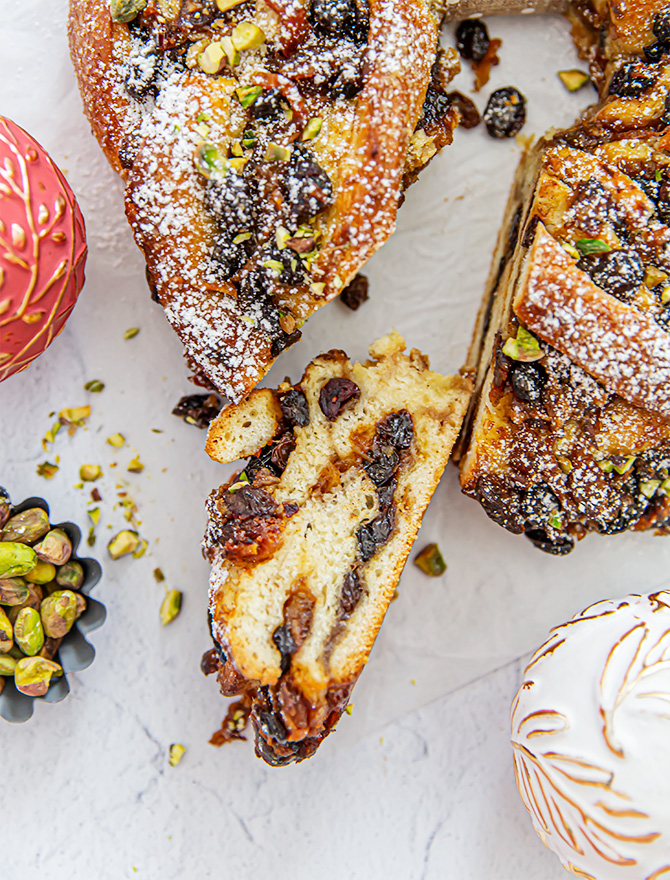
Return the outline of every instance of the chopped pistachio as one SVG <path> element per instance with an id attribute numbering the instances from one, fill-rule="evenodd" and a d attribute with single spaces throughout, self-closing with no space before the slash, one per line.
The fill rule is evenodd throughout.
<path id="1" fill-rule="evenodd" d="M 640 483 L 640 491 L 645 498 L 649 499 L 653 497 L 653 496 L 661 485 L 661 480 L 648 480 Z"/>
<path id="2" fill-rule="evenodd" d="M 322 118 L 317 116 L 310 118 L 303 132 L 301 140 L 306 141 L 311 140 L 317 137 L 321 131 L 322 127 Z"/>
<path id="3" fill-rule="evenodd" d="M 219 73 L 223 68 L 225 61 L 225 54 L 222 45 L 218 42 L 211 42 L 197 57 L 197 61 L 198 65 L 203 72 L 213 75 Z"/>
<path id="4" fill-rule="evenodd" d="M 243 150 L 241 142 L 239 139 L 234 139 L 230 145 L 230 151 L 234 157 L 243 157 Z"/>
<path id="5" fill-rule="evenodd" d="M 503 353 L 513 359 L 525 363 L 541 360 L 544 356 L 544 352 L 540 347 L 537 339 L 522 326 L 519 325 L 516 338 L 508 338 L 503 347 Z"/>
<path id="6" fill-rule="evenodd" d="M 169 765 L 172 767 L 178 766 L 184 755 L 186 750 L 182 744 L 170 744 L 169 753 Z M 217 4 L 222 1 L 221 0 L 217 0 Z"/>
<path id="7" fill-rule="evenodd" d="M 148 547 L 148 542 L 145 538 L 141 538 L 140 543 L 137 549 L 132 553 L 133 557 L 137 559 L 142 557 L 145 553 Z"/>
<path id="8" fill-rule="evenodd" d="M 604 459 L 597 462 L 597 463 L 601 470 L 605 473 L 610 473 L 614 470 L 614 466 L 612 462 L 608 459 Z"/>
<path id="9" fill-rule="evenodd" d="M 310 284 L 310 292 L 316 296 L 321 296 L 323 293 L 326 285 L 322 282 L 314 282 Z"/>
<path id="10" fill-rule="evenodd" d="M 164 581 L 165 577 L 162 571 L 159 567 L 158 567 L 154 569 L 153 574 L 155 580 L 159 583 Z"/>
<path id="11" fill-rule="evenodd" d="M 47 430 L 44 437 L 42 441 L 42 445 L 44 452 L 48 451 L 48 444 L 53 444 L 56 436 L 63 426 L 59 420 L 53 424 L 51 428 Z"/>
<path id="12" fill-rule="evenodd" d="M 225 167 L 222 156 L 216 146 L 206 141 L 201 141 L 196 147 L 193 159 L 196 169 L 206 177 L 210 177 L 214 173 L 218 171 L 223 171 Z"/>
<path id="13" fill-rule="evenodd" d="M 246 130 L 243 134 L 242 140 L 241 142 L 244 149 L 249 149 L 254 147 L 257 141 L 256 135 L 253 130 Z"/>
<path id="14" fill-rule="evenodd" d="M 126 330 L 123 335 L 124 340 L 128 340 L 133 338 L 139 334 L 141 328 L 135 327 Z"/>
<path id="15" fill-rule="evenodd" d="M 668 304 L 670 301 L 670 285 L 666 286 L 661 293 L 661 303 L 664 305 Z"/>
<path id="16" fill-rule="evenodd" d="M 223 36 L 220 42 L 220 45 L 225 55 L 229 65 L 232 67 L 239 65 L 240 61 L 240 55 L 238 49 L 230 36 Z"/>
<path id="17" fill-rule="evenodd" d="M 242 171 L 248 160 L 248 157 L 243 157 L 241 158 L 233 158 L 228 160 L 227 165 L 231 168 L 238 173 Z"/>
<path id="18" fill-rule="evenodd" d="M 100 508 L 96 507 L 88 510 L 88 514 L 94 526 L 99 524 L 100 517 L 101 513 Z"/>
<path id="19" fill-rule="evenodd" d="M 287 243 L 291 236 L 290 232 L 283 226 L 279 226 L 276 231 L 275 238 L 277 246 L 280 250 L 284 249 L 286 247 Z"/>
<path id="20" fill-rule="evenodd" d="M 268 161 L 289 161 L 291 154 L 291 150 L 284 146 L 271 142 L 270 142 L 267 147 L 264 159 Z"/>
<path id="21" fill-rule="evenodd" d="M 663 175 L 661 170 L 657 169 L 655 172 L 655 181 L 660 183 L 662 181 Z"/>
<path id="22" fill-rule="evenodd" d="M 132 553 L 137 549 L 140 544 L 139 536 L 137 532 L 129 530 L 122 530 L 113 537 L 108 544 L 108 552 L 111 558 L 115 560 Z"/>
<path id="23" fill-rule="evenodd" d="M 84 385 L 84 389 L 92 393 L 99 393 L 103 391 L 105 387 L 104 383 L 98 380 L 91 380 Z"/>
<path id="24" fill-rule="evenodd" d="M 414 564 L 426 574 L 432 577 L 438 577 L 445 573 L 447 567 L 439 548 L 436 543 L 431 543 L 418 553 L 414 559 Z"/>
<path id="25" fill-rule="evenodd" d="M 228 487 L 228 492 L 233 494 L 243 487 L 243 486 L 248 485 L 250 481 L 245 471 L 242 471 L 237 478 L 237 480 Z"/>
<path id="26" fill-rule="evenodd" d="M 99 465 L 89 464 L 83 464 L 79 470 L 79 476 L 82 481 L 87 482 L 93 482 L 100 478 L 103 473 L 102 469 Z"/>
<path id="27" fill-rule="evenodd" d="M 277 260 L 270 259 L 263 262 L 263 267 L 271 269 L 279 275 L 281 275 L 284 270 L 284 266 L 281 262 Z"/>
<path id="28" fill-rule="evenodd" d="M 147 4 L 147 0 L 110 0 L 109 10 L 112 20 L 118 23 L 126 24 L 132 21 L 143 11 Z"/>
<path id="29" fill-rule="evenodd" d="M 350 716 L 353 714 L 354 704 L 349 703 L 346 707 L 345 710 L 346 714 Z"/>
<path id="30" fill-rule="evenodd" d="M 120 433 L 115 433 L 107 438 L 106 442 L 110 445 L 116 448 L 122 448 L 126 441 L 124 436 Z"/>
<path id="31" fill-rule="evenodd" d="M 650 266 L 646 268 L 644 282 L 647 287 L 651 289 L 664 282 L 668 283 L 668 274 L 654 266 Z"/>
<path id="32" fill-rule="evenodd" d="M 636 455 L 632 455 L 622 461 L 615 459 L 613 462 L 613 468 L 618 474 L 622 475 L 628 472 L 632 467 L 636 459 Z"/>
<path id="33" fill-rule="evenodd" d="M 233 238 L 233 244 L 240 244 L 248 240 L 252 237 L 252 232 L 244 232 L 240 233 Z"/>
<path id="34" fill-rule="evenodd" d="M 581 257 L 580 253 L 575 246 L 565 241 L 562 245 L 563 249 L 571 256 L 578 261 Z"/>
<path id="35" fill-rule="evenodd" d="M 168 590 L 161 604 L 160 611 L 160 617 L 161 621 L 164 626 L 174 621 L 180 612 L 182 603 L 182 593 L 177 590 Z"/>
<path id="36" fill-rule="evenodd" d="M 562 70 L 558 72 L 558 76 L 563 84 L 569 92 L 576 92 L 585 86 L 590 80 L 590 75 L 587 73 L 578 69 Z"/>
<path id="37" fill-rule="evenodd" d="M 661 484 L 660 489 L 664 494 L 670 494 L 670 478 L 664 480 Z"/>
<path id="38" fill-rule="evenodd" d="M 87 545 L 92 548 L 96 542 L 96 538 L 94 530 L 94 526 L 90 526 L 87 538 Z"/>
<path id="39" fill-rule="evenodd" d="M 205 123 L 198 123 L 195 127 L 196 132 L 203 138 L 207 137 L 210 131 L 210 127 Z"/>
<path id="40" fill-rule="evenodd" d="M 233 30 L 231 36 L 234 46 L 239 50 L 246 50 L 259 47 L 265 43 L 266 37 L 262 29 L 250 21 L 241 21 Z"/>
<path id="41" fill-rule="evenodd" d="M 245 87 L 241 87 L 235 90 L 241 105 L 245 109 L 251 106 L 261 94 L 263 90 L 261 86 L 247 86 Z"/>
<path id="42" fill-rule="evenodd" d="M 60 467 L 56 464 L 45 461 L 37 465 L 36 471 L 38 475 L 47 479 L 52 479 L 58 471 Z"/>
<path id="43" fill-rule="evenodd" d="M 135 456 L 129 463 L 127 468 L 128 472 L 140 474 L 144 469 L 144 465 L 140 462 L 139 456 Z"/>
<path id="44" fill-rule="evenodd" d="M 246 1 L 244 0 L 216 0 L 216 5 L 220 12 L 224 12 L 237 6 Z"/>
<path id="45" fill-rule="evenodd" d="M 562 517 L 559 510 L 554 510 L 549 519 L 549 524 L 555 529 L 560 530 L 563 526 L 563 522 Z"/>
<path id="46" fill-rule="evenodd" d="M 67 408 L 61 410 L 58 414 L 61 424 L 79 427 L 83 426 L 91 414 L 91 406 L 86 406 Z"/>
<path id="47" fill-rule="evenodd" d="M 200 111 L 197 115 L 196 120 L 198 123 L 205 122 L 209 120 L 209 115 L 203 111 Z"/>
<path id="48" fill-rule="evenodd" d="M 597 254 L 609 252 L 612 250 L 611 246 L 599 239 L 593 239 L 585 238 L 577 241 L 575 245 L 579 252 L 583 255 Z"/>

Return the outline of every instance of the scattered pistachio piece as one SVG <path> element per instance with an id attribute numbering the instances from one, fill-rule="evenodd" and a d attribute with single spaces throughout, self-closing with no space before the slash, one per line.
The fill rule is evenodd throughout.
<path id="1" fill-rule="evenodd" d="M 107 438 L 106 442 L 115 448 L 122 448 L 126 441 L 124 436 L 120 433 L 115 433 Z"/>
<path id="2" fill-rule="evenodd" d="M 314 139 L 320 134 L 322 127 L 322 117 L 311 117 L 307 123 L 303 132 L 301 140 L 306 141 Z"/>
<path id="3" fill-rule="evenodd" d="M 79 407 L 66 408 L 60 411 L 58 415 L 61 424 L 73 427 L 82 427 L 91 415 L 91 407 L 87 405 Z"/>
<path id="4" fill-rule="evenodd" d="M 214 173 L 218 171 L 223 171 L 225 167 L 222 156 L 216 146 L 206 141 L 201 141 L 196 147 L 193 158 L 196 169 L 204 176 L 208 178 Z"/>
<path id="5" fill-rule="evenodd" d="M 654 266 L 650 266 L 646 268 L 644 282 L 647 287 L 651 289 L 664 282 L 668 283 L 668 274 Z"/>
<path id="6" fill-rule="evenodd" d="M 589 74 L 578 69 L 562 70 L 558 72 L 558 77 L 569 92 L 576 92 L 585 86 L 591 79 Z"/>
<path id="7" fill-rule="evenodd" d="M 180 613 L 182 601 L 182 592 L 175 590 L 168 590 L 161 604 L 160 611 L 160 617 L 161 621 L 164 626 L 175 620 Z"/>
<path id="8" fill-rule="evenodd" d="M 128 472 L 140 474 L 144 469 L 144 465 L 140 462 L 139 456 L 135 456 L 129 463 L 127 468 Z"/>
<path id="9" fill-rule="evenodd" d="M 262 93 L 263 90 L 261 86 L 245 86 L 237 89 L 236 93 L 242 107 L 246 109 L 252 105 Z"/>
<path id="10" fill-rule="evenodd" d="M 87 482 L 94 482 L 102 476 L 103 472 L 100 465 L 88 464 L 83 464 L 79 470 L 79 476 L 82 481 Z"/>
<path id="11" fill-rule="evenodd" d="M 273 142 L 269 142 L 266 151 L 264 158 L 268 161 L 289 161 L 291 154 L 291 150 L 287 147 L 277 144 Z"/>
<path id="12" fill-rule="evenodd" d="M 169 765 L 172 767 L 178 766 L 184 755 L 186 750 L 182 744 L 171 744 L 169 750 Z M 217 0 L 217 4 L 221 1 Z"/>
<path id="13" fill-rule="evenodd" d="M 661 303 L 664 305 L 668 304 L 670 301 L 670 285 L 666 286 L 661 293 Z"/>
<path id="14" fill-rule="evenodd" d="M 503 347 L 503 353 L 509 357 L 515 360 L 526 363 L 541 360 L 544 356 L 544 352 L 540 347 L 538 340 L 521 325 L 517 328 L 517 334 L 516 338 L 509 338 L 505 343 Z"/>
<path id="15" fill-rule="evenodd" d="M 37 475 L 47 479 L 52 479 L 58 471 L 60 467 L 56 464 L 45 461 L 37 465 L 36 471 Z"/>
<path id="16" fill-rule="evenodd" d="M 44 696 L 48 690 L 50 682 L 52 677 L 62 675 L 63 671 L 61 666 L 53 661 L 38 657 L 25 657 L 17 662 L 14 672 L 14 678 L 16 689 L 25 695 L 37 697 Z"/>
<path id="17" fill-rule="evenodd" d="M 159 583 L 164 581 L 165 577 L 162 571 L 159 567 L 158 567 L 154 569 L 153 574 L 155 580 Z"/>
<path id="18" fill-rule="evenodd" d="M 142 557 L 145 553 L 148 547 L 148 542 L 145 538 L 141 538 L 139 547 L 132 553 L 133 557 L 137 559 Z"/>
<path id="19" fill-rule="evenodd" d="M 351 716 L 353 713 L 354 704 L 349 703 L 346 707 L 345 710 L 347 715 Z"/>
<path id="20" fill-rule="evenodd" d="M 571 256 L 578 261 L 582 256 L 576 247 L 568 242 L 564 242 L 562 245 L 563 249 Z"/>
<path id="21" fill-rule="evenodd" d="M 122 530 L 113 537 L 108 544 L 108 552 L 111 558 L 115 560 L 134 552 L 140 544 L 140 540 L 137 532 L 129 530 Z"/>
<path id="22" fill-rule="evenodd" d="M 269 259 L 263 262 L 263 267 L 271 269 L 279 275 L 281 275 L 284 270 L 284 266 L 282 262 L 273 259 Z"/>
<path id="23" fill-rule="evenodd" d="M 220 12 L 224 12 L 237 6 L 246 1 L 244 0 L 216 0 L 216 5 Z"/>
<path id="24" fill-rule="evenodd" d="M 252 232 L 244 232 L 240 233 L 233 238 L 233 244 L 240 244 L 248 240 L 252 237 Z"/>
<path id="25" fill-rule="evenodd" d="M 611 246 L 599 239 L 590 239 L 587 238 L 578 240 L 575 244 L 578 251 L 583 255 L 597 254 L 609 252 L 612 250 Z"/>
<path id="26" fill-rule="evenodd" d="M 323 293 L 326 286 L 324 282 L 314 282 L 310 284 L 310 292 L 316 296 L 321 296 Z"/>
<path id="27" fill-rule="evenodd" d="M 88 510 L 88 514 L 94 526 L 98 525 L 100 518 L 101 512 L 99 507 L 95 507 Z"/>
<path id="28" fill-rule="evenodd" d="M 277 247 L 281 250 L 287 246 L 287 243 L 291 237 L 291 233 L 284 227 L 280 225 L 276 228 L 275 238 Z"/>
<path id="29" fill-rule="evenodd" d="M 240 61 L 240 55 L 237 47 L 230 36 L 223 36 L 220 43 L 229 65 L 232 67 L 239 65 Z"/>
<path id="30" fill-rule="evenodd" d="M 110 14 L 113 21 L 124 24 L 131 22 L 143 11 L 147 4 L 147 0 L 110 0 Z"/>
<path id="31" fill-rule="evenodd" d="M 238 50 L 246 50 L 259 47 L 265 43 L 266 37 L 264 31 L 252 22 L 246 20 L 241 22 L 233 29 L 231 37 L 234 45 Z"/>
<path id="32" fill-rule="evenodd" d="M 128 340 L 133 338 L 139 334 L 141 328 L 135 327 L 126 330 L 123 335 L 124 340 Z"/>
<path id="33" fill-rule="evenodd" d="M 103 391 L 105 387 L 104 383 L 98 380 L 91 380 L 84 385 L 84 389 L 92 393 L 99 393 Z"/>
<path id="34" fill-rule="evenodd" d="M 225 54 L 222 45 L 217 42 L 212 42 L 206 48 L 197 58 L 198 65 L 203 72 L 212 75 L 219 73 L 223 68 L 225 61 Z"/>
<path id="35" fill-rule="evenodd" d="M 438 577 L 445 573 L 447 567 L 439 548 L 436 543 L 431 543 L 418 553 L 414 559 L 414 564 L 426 574 L 432 577 Z"/>
<path id="36" fill-rule="evenodd" d="M 649 499 L 653 497 L 653 496 L 661 485 L 661 480 L 648 480 L 640 483 L 640 491 L 645 498 Z"/>

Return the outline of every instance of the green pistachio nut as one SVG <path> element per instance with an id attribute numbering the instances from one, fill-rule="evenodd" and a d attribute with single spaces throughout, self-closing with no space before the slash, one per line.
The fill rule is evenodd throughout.
<path id="1" fill-rule="evenodd" d="M 28 596 L 23 603 L 9 608 L 7 614 L 12 624 L 14 624 L 21 610 L 25 607 L 31 607 L 39 612 L 41 603 L 44 597 L 44 590 L 42 586 L 34 584 L 26 584 L 28 591 Z"/>
<path id="2" fill-rule="evenodd" d="M 23 579 L 18 577 L 14 578 L 0 579 L 0 605 L 7 605 L 12 606 L 21 605 L 29 598 L 30 592 L 29 588 Z"/>
<path id="3" fill-rule="evenodd" d="M 140 546 L 140 540 L 137 532 L 130 530 L 122 530 L 113 537 L 108 544 L 108 552 L 111 558 L 115 560 L 134 552 Z"/>
<path id="4" fill-rule="evenodd" d="M 85 597 L 80 593 L 75 593 L 76 606 L 75 619 L 79 619 L 85 611 L 87 607 L 87 602 Z"/>
<path id="5" fill-rule="evenodd" d="M 7 615 L 1 607 L 0 610 L 0 654 L 8 653 L 13 648 L 13 627 Z"/>
<path id="6" fill-rule="evenodd" d="M 10 517 L 11 509 L 11 501 L 9 495 L 3 487 L 0 487 L 0 530 L 2 529 Z"/>
<path id="7" fill-rule="evenodd" d="M 33 569 L 38 561 L 37 556 L 33 548 L 21 543 L 10 541 L 0 541 L 0 578 L 10 578 L 22 576 Z"/>
<path id="8" fill-rule="evenodd" d="M 72 544 L 66 532 L 62 529 L 56 528 L 48 532 L 41 542 L 35 545 L 34 549 L 40 560 L 51 563 L 54 565 L 62 565 L 69 561 L 72 551 Z"/>
<path id="9" fill-rule="evenodd" d="M 28 656 L 33 656 L 39 653 L 43 646 L 44 642 L 44 632 L 39 612 L 32 608 L 26 607 L 20 612 L 14 625 L 14 640 L 21 650 Z"/>
<path id="10" fill-rule="evenodd" d="M 32 543 L 38 540 L 48 532 L 50 527 L 47 513 L 40 508 L 30 508 L 10 518 L 4 526 L 1 537 L 2 541 Z"/>
<path id="11" fill-rule="evenodd" d="M 61 638 L 69 632 L 73 625 L 76 618 L 77 608 L 77 599 L 75 594 L 68 590 L 61 590 L 53 593 L 42 601 L 40 612 L 45 634 L 52 638 Z"/>
<path id="12" fill-rule="evenodd" d="M 40 560 L 33 569 L 24 576 L 25 580 L 30 583 L 42 585 L 46 584 L 54 580 L 56 573 L 56 568 L 54 564 L 49 562 L 45 562 Z"/>
<path id="13" fill-rule="evenodd" d="M 78 561 L 72 560 L 59 567 L 56 576 L 56 583 L 62 587 L 75 590 L 82 586 L 84 579 L 84 573 L 82 565 Z"/>
<path id="14" fill-rule="evenodd" d="M 160 608 L 160 618 L 163 625 L 167 625 L 176 619 L 180 612 L 182 601 L 182 593 L 176 589 L 167 591 Z"/>
<path id="15" fill-rule="evenodd" d="M 125 24 L 132 21 L 143 11 L 147 4 L 147 0 L 110 0 L 110 14 L 114 22 Z"/>
<path id="16" fill-rule="evenodd" d="M 8 654 L 0 654 L 0 676 L 13 676 L 17 661 L 16 659 Z"/>
<path id="17" fill-rule="evenodd" d="M 63 671 L 61 666 L 53 661 L 40 657 L 26 657 L 17 662 L 14 672 L 14 680 L 17 690 L 26 695 L 36 697 L 44 696 L 48 690 L 50 682 L 52 677 L 62 675 Z"/>

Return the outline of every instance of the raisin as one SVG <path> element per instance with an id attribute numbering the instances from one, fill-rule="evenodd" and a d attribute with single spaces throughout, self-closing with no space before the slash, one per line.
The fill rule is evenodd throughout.
<path id="1" fill-rule="evenodd" d="M 568 535 L 561 535 L 558 539 L 554 540 L 550 539 L 546 532 L 541 529 L 533 529 L 525 532 L 526 537 L 539 549 L 552 555 L 563 556 L 569 554 L 574 548 L 574 539 Z"/>
<path id="2" fill-rule="evenodd" d="M 364 563 L 374 556 L 378 548 L 386 543 L 390 537 L 395 526 L 395 512 L 393 506 L 386 506 L 378 516 L 371 521 L 360 526 L 356 534 L 359 546 L 360 556 Z"/>
<path id="3" fill-rule="evenodd" d="M 475 62 L 479 62 L 483 60 L 488 50 L 490 42 L 490 37 L 486 26 L 481 20 L 471 19 L 462 22 L 457 26 L 456 35 L 457 49 L 462 58 Z"/>
<path id="4" fill-rule="evenodd" d="M 367 10 L 367 3 L 360 6 L 353 0 L 312 0 L 309 11 L 309 17 L 317 33 L 321 35 L 335 37 L 349 37 L 359 44 L 366 43 L 368 38 L 369 24 L 369 14 Z"/>
<path id="5" fill-rule="evenodd" d="M 171 414 L 184 419 L 187 423 L 206 430 L 210 423 L 219 413 L 221 409 L 221 402 L 215 394 L 196 394 L 182 397 L 173 409 Z"/>
<path id="6" fill-rule="evenodd" d="M 202 672 L 206 677 L 218 670 L 220 665 L 219 661 L 219 657 L 216 649 L 213 648 L 204 653 L 201 659 L 200 667 Z"/>
<path id="7" fill-rule="evenodd" d="M 340 620 L 347 620 L 351 615 L 359 602 L 363 592 L 363 588 L 358 573 L 354 570 L 347 573 L 344 579 L 340 596 L 339 612 L 338 616 Z"/>
<path id="8" fill-rule="evenodd" d="M 315 599 L 312 593 L 302 585 L 293 590 L 284 604 L 284 621 L 291 634 L 296 650 L 300 648 L 310 632 L 312 624 Z"/>
<path id="9" fill-rule="evenodd" d="M 352 380 L 342 377 L 337 377 L 329 380 L 321 390 L 319 398 L 319 405 L 325 417 L 330 421 L 335 421 L 339 415 L 343 407 L 352 400 L 354 401 L 360 398 L 360 389 Z"/>
<path id="10" fill-rule="evenodd" d="M 631 250 L 624 249 L 600 254 L 592 254 L 584 256 L 577 264 L 578 268 L 586 271 L 597 285 L 612 295 L 625 302 L 630 301 L 636 291 L 643 282 L 645 277 L 645 268 L 638 254 Z"/>
<path id="11" fill-rule="evenodd" d="M 515 534 L 520 534 L 524 531 L 525 519 L 522 509 L 520 494 L 518 490 L 508 485 L 502 478 L 492 475 L 479 478 L 472 493 L 478 500 L 489 518 L 507 530 Z"/>
<path id="12" fill-rule="evenodd" d="M 610 82 L 609 93 L 619 97 L 637 97 L 652 86 L 654 82 L 654 78 L 647 70 L 644 64 L 633 61 L 626 63 L 615 72 Z"/>
<path id="13" fill-rule="evenodd" d="M 644 52 L 647 62 L 654 64 L 660 62 L 663 56 L 668 54 L 670 51 L 670 42 L 660 40 L 644 48 Z"/>
<path id="14" fill-rule="evenodd" d="M 126 64 L 124 84 L 127 94 L 132 98 L 139 101 L 143 100 L 150 95 L 158 94 L 157 78 L 162 68 L 162 59 L 158 52 L 158 45 L 151 39 L 140 48 L 138 54 L 129 58 Z"/>
<path id="15" fill-rule="evenodd" d="M 489 135 L 494 138 L 499 139 L 512 137 L 520 131 L 526 120 L 526 98 L 514 87 L 505 87 L 493 92 L 488 101 L 483 117 Z"/>
<path id="16" fill-rule="evenodd" d="M 360 306 L 369 299 L 369 283 L 368 279 L 365 275 L 357 274 L 340 295 L 340 301 L 351 310 L 357 311 Z"/>
<path id="17" fill-rule="evenodd" d="M 291 333 L 281 330 L 273 336 L 271 344 L 271 355 L 274 359 L 285 350 L 300 340 L 302 336 L 301 331 L 297 330 Z"/>
<path id="18" fill-rule="evenodd" d="M 242 520 L 258 516 L 276 516 L 278 512 L 278 506 L 274 499 L 265 490 L 249 486 L 244 486 L 234 493 L 229 493 L 225 500 L 230 516 L 233 518 Z"/>
<path id="19" fill-rule="evenodd" d="M 212 254 L 212 258 L 217 276 L 223 281 L 226 281 L 233 277 L 244 265 L 247 259 L 247 255 L 243 246 L 239 244 L 234 244 L 230 239 L 226 232 L 217 238 Z"/>
<path id="20" fill-rule="evenodd" d="M 333 203 L 334 199 L 332 183 L 326 172 L 321 168 L 308 151 L 299 148 L 294 150 L 286 183 L 287 191 L 287 199 L 294 213 L 299 216 L 312 217 Z"/>
<path id="21" fill-rule="evenodd" d="M 670 224 L 670 185 L 667 180 L 664 180 L 659 187 L 657 193 L 657 212 L 660 220 L 665 224 Z"/>
<path id="22" fill-rule="evenodd" d="M 287 743 L 287 732 L 285 727 L 281 720 L 276 713 L 261 711 L 258 714 L 258 721 L 261 731 L 269 738 L 282 745 Z"/>
<path id="23" fill-rule="evenodd" d="M 468 97 L 458 91 L 454 91 L 447 94 L 452 102 L 458 109 L 460 116 L 460 126 L 468 130 L 473 128 L 479 125 L 481 121 L 481 115 L 475 103 Z"/>
<path id="24" fill-rule="evenodd" d="M 522 401 L 535 404 L 540 402 L 542 398 L 542 391 L 547 379 L 545 370 L 541 365 L 533 363 L 523 363 L 515 362 L 511 370 L 511 383 L 515 396 Z"/>
<path id="25" fill-rule="evenodd" d="M 279 440 L 273 448 L 271 454 L 271 461 L 275 469 L 280 475 L 285 470 L 290 456 L 296 446 L 296 441 L 292 432 L 286 432 Z"/>
<path id="26" fill-rule="evenodd" d="M 145 274 L 146 280 L 150 290 L 151 300 L 157 303 L 162 305 L 158 292 L 157 286 L 152 275 L 149 270 L 148 266 L 145 266 Z"/>
<path id="27" fill-rule="evenodd" d="M 179 11 L 178 24 L 179 28 L 185 30 L 194 30 L 205 27 L 210 24 L 215 18 L 217 14 L 217 9 L 213 0 L 183 0 Z"/>
<path id="28" fill-rule="evenodd" d="M 281 283 L 292 285 L 299 285 L 304 281 L 305 273 L 303 264 L 289 248 L 280 249 L 273 245 L 265 248 L 258 254 L 258 261 L 263 267 L 262 271 L 265 275 L 266 283 L 278 278 Z M 281 270 L 277 277 L 277 271 L 281 264 Z M 268 262 L 272 263 L 268 266 L 262 265 Z"/>
<path id="29" fill-rule="evenodd" d="M 251 230 L 254 226 L 254 199 L 250 189 L 249 181 L 237 174 L 228 174 L 222 179 L 208 179 L 205 190 L 205 206 L 221 223 L 223 230 L 231 239 L 238 233 Z"/>
<path id="30" fill-rule="evenodd" d="M 292 655 L 296 652 L 297 647 L 290 630 L 286 623 L 276 628 L 273 634 L 273 641 L 281 655 L 281 670 L 282 674 L 286 673 L 290 667 L 291 659 Z"/>
<path id="31" fill-rule="evenodd" d="M 420 124 L 421 128 L 443 121 L 450 114 L 453 102 L 451 97 L 447 95 L 430 84 L 428 88 L 422 109 L 422 118 Z"/>
<path id="32" fill-rule="evenodd" d="M 653 32 L 658 40 L 670 40 L 670 6 L 666 6 L 655 15 L 653 21 Z"/>
<path id="33" fill-rule="evenodd" d="M 376 486 L 380 486 L 388 482 L 394 475 L 401 461 L 398 454 L 391 446 L 379 449 L 373 449 L 371 460 L 365 464 L 364 468 L 369 478 Z"/>
<path id="34" fill-rule="evenodd" d="M 286 423 L 291 427 L 299 426 L 304 427 L 310 423 L 309 406 L 306 396 L 300 389 L 291 389 L 280 397 L 280 406 Z"/>
<path id="35" fill-rule="evenodd" d="M 256 99 L 251 107 L 251 114 L 255 119 L 264 120 L 272 119 L 280 116 L 288 105 L 282 93 L 279 89 L 273 89 L 265 91 Z"/>
<path id="36" fill-rule="evenodd" d="M 560 505 L 559 499 L 546 483 L 539 483 L 529 490 L 523 502 L 523 512 L 526 518 L 526 530 L 545 527 L 550 516 L 559 509 Z"/>
<path id="37" fill-rule="evenodd" d="M 411 445 L 414 435 L 414 429 L 412 417 L 407 410 L 402 410 L 396 413 L 392 413 L 382 419 L 377 425 L 376 431 L 379 438 L 398 449 L 407 449 Z"/>

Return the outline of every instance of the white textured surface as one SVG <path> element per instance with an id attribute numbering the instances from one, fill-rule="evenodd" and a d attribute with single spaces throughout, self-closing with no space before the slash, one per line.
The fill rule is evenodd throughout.
<path id="1" fill-rule="evenodd" d="M 199 551 L 206 495 L 224 473 L 202 453 L 204 435 L 169 415 L 176 398 L 190 390 L 176 338 L 146 290 L 143 267 L 123 217 L 120 184 L 109 171 L 83 119 L 65 44 L 65 0 L 3 0 L 0 34 L 0 109 L 37 137 L 67 172 L 88 222 L 90 246 L 87 286 L 64 334 L 30 370 L 0 385 L 0 478 L 16 499 L 39 492 L 51 499 L 54 518 L 86 523 L 86 493 L 73 489 L 80 463 L 102 463 L 102 517 L 95 553 L 102 558 L 107 535 L 126 524 L 115 504 L 115 485 L 123 478 L 137 501 L 150 556 L 110 563 L 96 595 L 108 606 L 108 622 L 91 638 L 99 653 L 92 668 L 72 679 L 73 694 L 59 706 L 42 706 L 24 727 L 2 726 L 4 815 L 0 835 L 0 875 L 83 880 L 138 876 L 185 880 L 209 876 L 325 878 L 447 877 L 489 880 L 558 880 L 563 871 L 537 840 L 514 790 L 506 729 L 508 705 L 518 681 L 514 666 L 448 698 L 431 702 L 532 649 L 545 638 L 548 627 L 597 599 L 663 583 L 670 555 L 670 543 L 648 536 L 589 539 L 568 560 L 547 557 L 490 523 L 475 503 L 460 496 L 453 470 L 442 484 L 421 531 L 420 545 L 438 539 L 450 567 L 446 577 L 432 582 L 409 566 L 365 674 L 354 691 L 354 711 L 308 765 L 276 771 L 266 770 L 243 744 L 216 751 L 206 741 L 224 713 L 214 685 L 198 672 L 199 655 L 209 646 L 205 615 L 207 572 Z M 458 134 L 457 144 L 430 166 L 400 212 L 398 233 L 370 265 L 372 300 L 356 315 L 335 303 L 310 321 L 304 340 L 279 362 L 269 381 L 297 375 L 317 351 L 338 346 L 364 358 L 368 342 L 395 324 L 411 343 L 428 351 L 437 370 L 454 370 L 464 356 L 518 151 L 516 144 L 493 142 L 481 130 Z M 562 20 L 492 20 L 491 31 L 506 41 L 491 87 L 517 84 L 530 98 L 527 133 L 570 121 L 588 96 L 565 94 L 554 73 L 577 63 Z M 60 471 L 50 483 L 34 475 L 51 411 L 88 401 L 94 408 L 88 429 L 69 439 L 62 431 L 48 459 L 60 456 Z M 151 575 L 161 565 L 169 585 L 185 590 L 184 611 L 175 623 L 163 630 L 156 618 L 163 590 Z M 180 767 L 167 768 L 166 749 L 175 740 L 189 749 Z M 116 430 L 125 434 L 131 446 L 117 453 L 103 441 Z M 135 449 L 147 467 L 141 476 L 125 473 Z M 87 396 L 82 385 L 95 377 L 107 383 L 103 394 Z M 140 326 L 137 338 L 123 341 L 124 329 Z"/>

